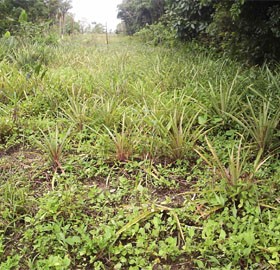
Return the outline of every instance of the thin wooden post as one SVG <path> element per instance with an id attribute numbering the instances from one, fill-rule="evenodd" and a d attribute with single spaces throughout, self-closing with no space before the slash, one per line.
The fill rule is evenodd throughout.
<path id="1" fill-rule="evenodd" d="M 108 34 L 107 21 L 106 23 L 106 43 L 108 46 L 109 42 Z"/>

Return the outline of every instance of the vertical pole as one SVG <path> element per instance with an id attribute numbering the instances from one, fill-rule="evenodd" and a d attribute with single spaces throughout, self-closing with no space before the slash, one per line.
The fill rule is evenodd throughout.
<path id="1" fill-rule="evenodd" d="M 106 23 L 106 43 L 108 46 L 109 43 L 108 34 L 107 21 Z"/>

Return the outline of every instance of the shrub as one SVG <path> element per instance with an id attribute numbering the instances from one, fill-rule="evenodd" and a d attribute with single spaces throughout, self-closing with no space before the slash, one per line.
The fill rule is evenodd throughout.
<path id="1" fill-rule="evenodd" d="M 141 41 L 147 43 L 154 45 L 158 45 L 163 44 L 168 45 L 172 47 L 174 45 L 175 41 L 174 42 L 175 33 L 174 31 L 170 31 L 169 27 L 160 22 L 159 23 L 152 25 L 148 25 L 135 34 L 134 36 Z"/>

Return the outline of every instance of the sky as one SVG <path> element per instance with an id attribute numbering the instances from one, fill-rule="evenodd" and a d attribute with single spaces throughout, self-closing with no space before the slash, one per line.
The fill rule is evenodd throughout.
<path id="1" fill-rule="evenodd" d="M 76 20 L 85 21 L 89 23 L 93 22 L 100 23 L 104 25 L 107 23 L 108 27 L 108 30 L 115 30 L 117 25 L 121 21 L 117 19 L 117 5 L 123 1 L 121 0 L 72 0 L 72 9 L 69 11 L 74 14 Z"/>

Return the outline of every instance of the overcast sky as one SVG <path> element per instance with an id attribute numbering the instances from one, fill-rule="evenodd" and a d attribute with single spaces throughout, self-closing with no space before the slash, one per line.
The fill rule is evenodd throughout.
<path id="1" fill-rule="evenodd" d="M 117 18 L 117 5 L 123 1 L 121 0 L 72 0 L 72 4 L 73 8 L 69 11 L 75 15 L 75 19 L 83 21 L 85 20 L 89 22 L 89 23 L 93 22 L 105 24 L 108 23 L 108 29 L 115 30 L 117 25 L 120 21 Z"/>

